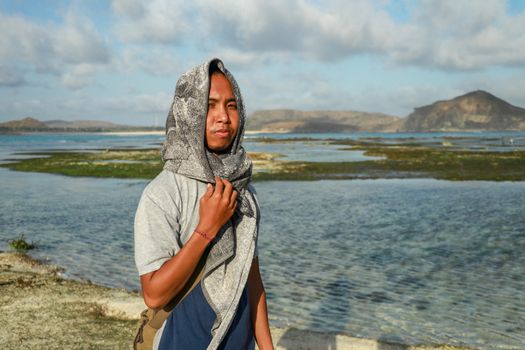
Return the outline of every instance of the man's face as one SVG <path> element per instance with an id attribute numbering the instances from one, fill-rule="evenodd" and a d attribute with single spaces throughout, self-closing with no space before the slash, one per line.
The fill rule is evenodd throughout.
<path id="1" fill-rule="evenodd" d="M 206 125 L 206 145 L 211 152 L 216 153 L 222 153 L 228 149 L 234 140 L 238 130 L 239 119 L 236 101 L 230 82 L 225 75 L 218 73 L 213 73 L 210 80 L 210 87 L 208 103 L 208 109 Z"/>

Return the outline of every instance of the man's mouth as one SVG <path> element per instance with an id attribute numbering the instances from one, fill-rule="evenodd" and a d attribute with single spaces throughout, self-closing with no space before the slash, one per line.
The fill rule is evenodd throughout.
<path id="1" fill-rule="evenodd" d="M 224 138 L 228 138 L 230 135 L 230 130 L 228 129 L 220 129 L 216 131 L 215 130 L 215 134 L 219 137 Z"/>

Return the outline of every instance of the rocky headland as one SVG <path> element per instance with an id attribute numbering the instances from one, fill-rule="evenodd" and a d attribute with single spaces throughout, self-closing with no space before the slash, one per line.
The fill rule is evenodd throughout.
<path id="1" fill-rule="evenodd" d="M 525 130 L 525 109 L 513 105 L 485 91 L 479 90 L 449 100 L 439 101 L 429 105 L 417 108 L 405 120 L 402 129 L 404 131 L 429 132 L 474 131 L 524 130 Z"/>
<path id="2" fill-rule="evenodd" d="M 525 130 L 525 109 L 513 105 L 485 91 L 479 90 L 448 100 L 438 101 L 429 105 L 415 108 L 414 112 L 403 118 L 386 114 L 350 111 L 317 111 L 279 110 L 269 110 L 257 111 L 250 116 L 247 125 L 248 130 L 254 130 L 271 133 L 283 132 L 288 133 L 331 133 L 365 131 L 370 132 L 442 132 L 477 131 Z"/>

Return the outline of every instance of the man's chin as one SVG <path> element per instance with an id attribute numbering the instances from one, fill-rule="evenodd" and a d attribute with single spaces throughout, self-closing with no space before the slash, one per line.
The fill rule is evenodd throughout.
<path id="1" fill-rule="evenodd" d="M 228 152 L 230 148 L 231 144 L 230 142 L 229 144 L 219 145 L 207 146 L 208 150 L 216 154 L 222 154 Z"/>

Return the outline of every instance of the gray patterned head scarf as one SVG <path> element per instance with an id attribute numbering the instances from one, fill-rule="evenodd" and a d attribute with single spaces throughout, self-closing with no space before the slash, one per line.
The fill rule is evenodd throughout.
<path id="1" fill-rule="evenodd" d="M 225 178 L 231 182 L 239 194 L 239 212 L 249 216 L 253 216 L 253 209 L 248 203 L 245 197 L 246 188 L 251 178 L 252 170 L 252 164 L 241 144 L 244 132 L 245 120 L 245 112 L 239 88 L 234 78 L 219 59 L 213 59 L 194 68 L 181 76 L 177 83 L 174 100 L 170 109 L 166 123 L 166 137 L 161 154 L 165 164 L 165 169 L 203 182 L 214 183 L 214 176 Z M 230 81 L 236 100 L 239 118 L 239 127 L 235 138 L 228 153 L 217 155 L 208 150 L 205 144 L 205 133 L 209 90 L 210 86 L 210 67 L 213 63 Z"/>
<path id="2" fill-rule="evenodd" d="M 201 283 L 205 297 L 217 316 L 211 331 L 213 337 L 207 349 L 217 349 L 228 330 L 236 311 L 243 290 L 246 283 L 254 255 L 257 232 L 258 209 L 252 189 L 248 186 L 251 179 L 252 164 L 241 145 L 245 122 L 245 112 L 239 88 L 234 78 L 219 59 L 213 59 L 194 68 L 181 76 L 177 83 L 174 100 L 169 112 L 166 124 L 166 139 L 161 152 L 165 169 L 205 183 L 215 183 L 214 175 L 228 179 L 239 193 L 237 210 L 231 221 L 223 227 L 212 244 L 204 269 L 204 276 Z M 205 133 L 210 82 L 210 67 L 213 63 L 229 80 L 236 99 L 239 117 L 239 125 L 237 133 L 228 153 L 217 155 L 209 151 L 205 144 Z"/>

